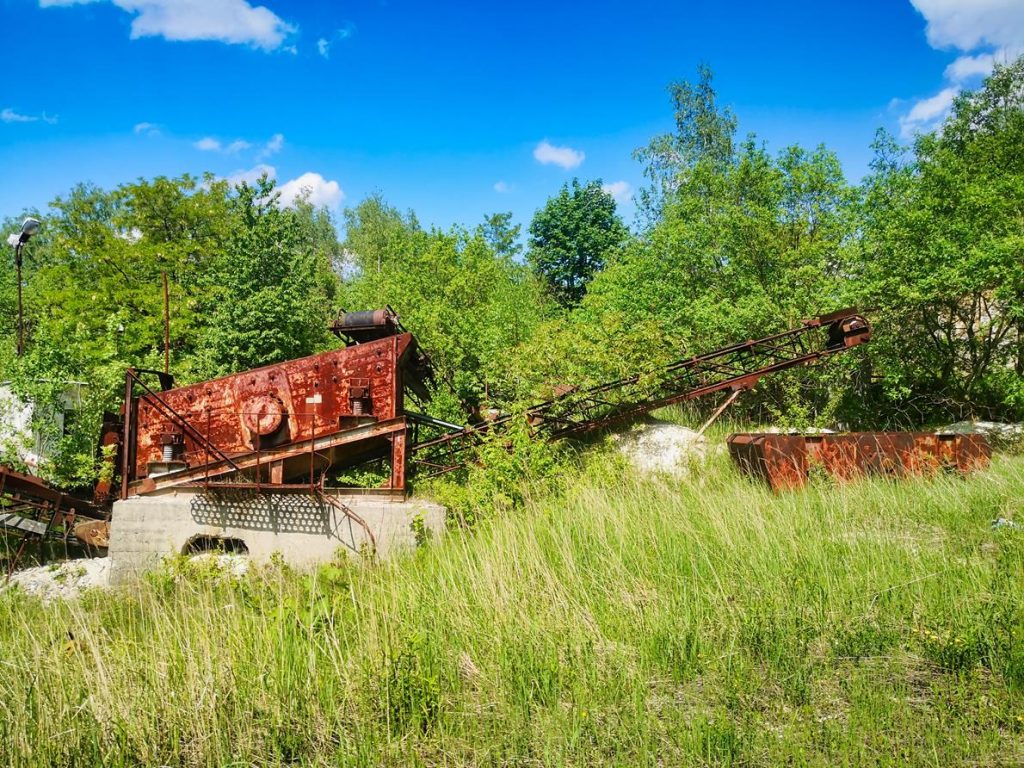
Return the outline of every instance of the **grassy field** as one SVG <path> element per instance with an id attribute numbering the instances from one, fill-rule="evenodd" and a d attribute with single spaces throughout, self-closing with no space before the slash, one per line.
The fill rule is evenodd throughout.
<path id="1" fill-rule="evenodd" d="M 379 565 L 341 564 L 303 575 L 275 563 L 236 582 L 212 570 L 173 565 L 135 589 L 45 606 L 20 594 L 0 594 L 0 765 L 220 765 L 1003 765 L 1024 763 L 1024 529 L 991 526 L 994 518 L 1024 518 L 1024 458 L 999 456 L 990 470 L 966 480 L 954 477 L 901 483 L 877 480 L 836 487 L 826 483 L 779 497 L 737 475 L 725 456 L 718 455 L 687 479 L 637 478 L 610 459 L 595 459 L 564 494 L 532 494 L 523 510 L 427 544 L 408 557 Z"/>

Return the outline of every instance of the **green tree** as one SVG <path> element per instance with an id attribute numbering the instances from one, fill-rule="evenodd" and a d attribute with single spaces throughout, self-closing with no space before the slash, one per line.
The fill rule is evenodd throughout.
<path id="1" fill-rule="evenodd" d="M 574 306 L 580 302 L 593 275 L 603 268 L 608 256 L 626 240 L 628 231 L 617 214 L 614 198 L 603 190 L 600 180 L 581 185 L 578 179 L 573 179 L 572 183 L 563 185 L 558 195 L 549 199 L 543 208 L 537 211 L 529 227 L 529 249 L 527 257 L 536 274 L 546 282 L 556 299 L 565 306 Z"/>
<path id="2" fill-rule="evenodd" d="M 439 402 L 432 405 L 433 412 L 453 419 L 464 418 L 461 407 L 473 405 L 499 392 L 504 394 L 514 388 L 508 377 L 507 359 L 511 349 L 529 338 L 549 309 L 543 290 L 528 268 L 514 260 L 515 228 L 511 228 L 507 217 L 500 215 L 472 232 L 456 228 L 449 232 L 422 230 L 413 216 L 403 216 L 376 195 L 346 212 L 346 247 L 354 250 L 353 265 L 343 289 L 343 305 L 354 310 L 392 305 L 431 357 L 439 373 Z"/>
<path id="3" fill-rule="evenodd" d="M 919 136 L 909 154 L 883 133 L 877 141 L 872 174 L 865 180 L 860 239 L 847 264 L 859 300 L 878 309 L 871 358 L 891 415 L 905 422 L 968 416 L 1019 418 L 1024 409 L 1024 231 L 1024 68 L 1023 57 L 1010 65 L 998 67 L 979 90 L 960 94 L 941 130 Z"/>
<path id="4" fill-rule="evenodd" d="M 229 213 L 233 226 L 223 251 L 204 278 L 205 306 L 210 318 L 202 333 L 202 356 L 206 375 L 218 375 L 277 362 L 313 353 L 329 342 L 327 324 L 334 309 L 338 281 L 333 272 L 330 253 L 318 248 L 312 233 L 318 224 L 310 219 L 311 207 L 296 209 L 281 207 L 273 182 L 264 176 L 252 186 L 242 183 L 229 201 Z"/>
<path id="5" fill-rule="evenodd" d="M 522 246 L 519 241 L 521 233 L 521 226 L 512 222 L 512 212 L 502 212 L 486 216 L 484 222 L 477 231 L 487 242 L 498 256 L 516 259 L 522 253 Z"/>
<path id="6" fill-rule="evenodd" d="M 26 249 L 27 353 L 14 359 L 14 324 L 0 328 L 0 378 L 11 381 L 17 392 L 45 408 L 57 406 L 69 382 L 85 382 L 82 405 L 68 434 L 60 437 L 58 461 L 40 471 L 63 484 L 85 483 L 96 470 L 95 443 L 103 411 L 119 407 L 126 367 L 163 368 L 163 272 L 169 277 L 171 313 L 171 369 L 180 383 L 312 352 L 327 342 L 326 327 L 339 283 L 330 265 L 341 250 L 329 214 L 301 201 L 286 210 L 277 205 L 270 181 L 236 190 L 210 176 L 201 181 L 187 176 L 138 181 L 109 191 L 82 185 L 55 201 L 42 216 L 43 230 Z M 0 281 L 0 302 L 12 306 L 14 282 Z"/>
<path id="7" fill-rule="evenodd" d="M 856 192 L 846 183 L 837 157 L 822 146 L 812 151 L 792 146 L 773 156 L 754 136 L 738 143 L 733 137 L 734 121 L 729 112 L 718 107 L 706 70 L 699 85 L 676 84 L 672 90 L 677 122 L 677 134 L 656 139 L 640 156 L 648 159 L 647 177 L 659 181 L 655 217 L 645 231 L 614 252 L 606 267 L 595 275 L 578 309 L 560 327 L 552 326 L 514 361 L 542 392 L 564 383 L 593 383 L 748 338 L 757 338 L 792 326 L 802 319 L 839 308 L 845 279 L 836 256 L 854 232 L 850 211 Z M 832 370 L 764 380 L 757 397 L 745 397 L 746 403 L 769 410 L 774 418 L 829 420 L 849 387 L 835 384 L 850 380 L 843 360 Z"/>
<path id="8" fill-rule="evenodd" d="M 379 193 L 375 193 L 354 206 L 344 211 L 345 233 L 344 250 L 345 262 L 341 265 L 341 271 L 363 275 L 378 274 L 392 269 L 396 264 L 400 264 L 411 255 L 415 238 L 422 229 L 411 211 L 404 215 L 397 209 L 387 203 Z"/>
<path id="9" fill-rule="evenodd" d="M 665 202 L 671 200 L 679 188 L 694 184 L 694 177 L 701 170 L 721 171 L 734 161 L 734 138 L 737 122 L 732 110 L 719 107 L 717 95 L 713 86 L 713 73 L 707 65 L 698 67 L 698 82 L 674 81 L 668 88 L 674 111 L 675 132 L 659 135 L 634 152 L 634 158 L 644 165 L 644 174 L 650 183 L 648 187 L 641 189 L 638 197 L 641 209 L 652 223 L 659 219 Z"/>

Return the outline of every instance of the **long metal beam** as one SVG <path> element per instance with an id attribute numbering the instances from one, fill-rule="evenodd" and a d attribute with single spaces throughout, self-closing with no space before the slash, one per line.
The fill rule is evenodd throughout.
<path id="1" fill-rule="evenodd" d="M 184 485 L 203 483 L 213 478 L 269 466 L 274 463 L 315 453 L 351 443 L 405 432 L 408 426 L 404 417 L 393 419 L 344 430 L 327 435 L 292 443 L 282 450 L 265 450 L 236 455 L 229 458 L 149 477 L 131 484 L 129 488 L 130 495 L 144 494 Z"/>
<path id="2" fill-rule="evenodd" d="M 723 391 L 749 390 L 763 377 L 795 367 L 812 364 L 870 340 L 870 326 L 856 309 L 848 309 L 804 321 L 800 327 L 755 340 L 750 340 L 701 355 L 680 360 L 643 375 L 638 374 L 583 390 L 574 390 L 528 409 L 525 414 L 533 436 L 548 439 L 569 437 L 632 421 L 656 409 Z M 413 465 L 431 477 L 463 467 L 472 451 L 487 435 L 508 430 L 513 416 L 505 417 L 414 445 L 409 449 Z"/>

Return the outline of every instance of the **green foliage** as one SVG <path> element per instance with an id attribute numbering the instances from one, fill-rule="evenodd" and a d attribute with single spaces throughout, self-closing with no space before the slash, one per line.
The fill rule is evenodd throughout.
<path id="1" fill-rule="evenodd" d="M 181 383 L 313 352 L 327 344 L 326 327 L 339 282 L 331 267 L 340 251 L 329 215 L 301 202 L 293 209 L 280 209 L 270 181 L 236 189 L 209 176 L 201 182 L 185 176 L 126 184 L 110 192 L 83 184 L 53 203 L 42 230 L 25 248 L 26 356 L 14 357 L 14 322 L 0 329 L 0 380 L 10 380 L 17 394 L 36 403 L 39 415 L 58 407 L 69 382 L 82 382 L 80 403 L 64 434 L 48 436 L 57 449 L 54 463 L 39 467 L 40 474 L 63 485 L 87 485 L 100 469 L 95 449 L 103 413 L 119 409 L 127 367 L 163 369 L 163 272 L 168 276 L 170 304 L 171 368 Z M 14 279 L 0 283 L 0 301 L 10 304 Z M 46 419 L 37 419 L 37 429 L 47 430 Z"/>
<path id="2" fill-rule="evenodd" d="M 920 136 L 909 155 L 884 134 L 878 136 L 873 172 L 866 181 L 859 228 L 863 234 L 850 251 L 846 268 L 851 278 L 851 293 L 864 303 L 879 308 L 879 321 L 870 359 L 884 392 L 903 421 L 970 416 L 1004 417 L 1024 413 L 1024 234 L 1019 224 L 1024 205 L 1024 160 L 1019 149 L 1024 141 L 1024 58 L 1013 64 L 996 68 L 981 90 L 960 95 L 941 131 Z"/>
<path id="3" fill-rule="evenodd" d="M 544 337 L 535 336 L 516 363 L 528 369 L 533 384 L 595 382 L 660 365 L 667 361 L 705 352 L 739 340 L 765 336 L 841 306 L 844 277 L 836 255 L 851 235 L 856 191 L 845 181 L 837 157 L 822 146 L 812 152 L 793 146 L 772 157 L 753 137 L 739 144 L 734 139 L 735 120 L 727 110 L 719 110 L 706 70 L 699 85 L 677 84 L 673 89 L 677 113 L 676 133 L 658 139 L 637 155 L 647 163 L 646 173 L 659 185 L 649 229 L 614 253 L 605 269 L 595 275 L 578 310 Z M 744 397 L 746 405 L 789 423 L 829 422 L 858 383 L 855 359 L 846 359 L 830 371 L 764 380 L 757 397 Z"/>
<path id="4" fill-rule="evenodd" d="M 209 377 L 299 357 L 325 347 L 329 338 L 327 327 L 338 286 L 330 260 L 318 247 L 312 209 L 296 210 L 280 208 L 272 183 L 264 176 L 252 187 L 243 183 L 229 202 L 228 215 L 240 225 L 229 234 L 223 251 L 203 278 L 204 307 L 209 319 L 201 335 L 204 347 L 200 358 Z"/>
<path id="5" fill-rule="evenodd" d="M 695 84 L 684 81 L 673 82 L 668 89 L 674 110 L 675 132 L 654 137 L 650 143 L 634 152 L 634 158 L 644 165 L 644 174 L 651 183 L 648 188 L 640 191 L 639 200 L 642 209 L 653 222 L 660 218 L 663 205 L 673 199 L 677 188 L 691 182 L 690 176 L 700 170 L 721 170 L 732 163 L 734 154 L 734 137 L 737 121 L 729 108 L 719 108 L 711 69 L 704 64 L 698 68 L 699 81 Z"/>
<path id="6" fill-rule="evenodd" d="M 483 224 L 479 226 L 477 231 L 485 240 L 499 257 L 517 259 L 523 249 L 519 242 L 521 231 L 520 225 L 512 223 L 512 212 L 503 212 L 486 216 Z"/>
<path id="7" fill-rule="evenodd" d="M 910 154 L 883 135 L 877 143 L 873 172 L 859 189 L 847 184 L 836 156 L 822 146 L 810 151 L 794 145 L 772 156 L 753 136 L 737 142 L 733 114 L 719 105 L 706 69 L 697 84 L 679 83 L 671 87 L 677 128 L 636 152 L 652 185 L 641 201 L 647 216 L 647 229 L 614 252 L 605 268 L 594 276 L 579 307 L 563 321 L 544 324 L 510 363 L 521 391 L 544 395 L 560 384 L 594 383 L 734 342 L 794 327 L 800 320 L 854 304 L 868 310 L 876 329 L 872 344 L 818 368 L 767 378 L 740 404 L 754 416 L 797 427 L 842 423 L 870 427 L 906 427 L 971 416 L 1014 420 L 1024 413 L 1023 317 L 1024 247 L 1018 223 L 1024 203 L 1020 146 L 1024 138 L 1024 106 L 1020 98 L 1024 59 L 997 70 L 981 90 L 961 96 L 943 130 L 919 138 Z"/>
<path id="8" fill-rule="evenodd" d="M 535 273 L 543 280 L 560 303 L 565 306 L 574 306 L 580 302 L 592 277 L 603 268 L 610 254 L 626 239 L 628 232 L 616 212 L 614 198 L 602 189 L 600 180 L 581 185 L 578 179 L 574 178 L 571 185 L 564 184 L 558 195 L 549 199 L 543 208 L 536 212 L 529 229 L 530 237 L 527 258 Z"/>
<path id="9" fill-rule="evenodd" d="M 439 398 L 432 408 L 433 414 L 458 421 L 466 419 L 464 405 L 475 405 L 493 389 L 508 390 L 505 360 L 509 350 L 527 339 L 548 310 L 541 288 L 525 267 L 514 261 L 514 239 L 505 216 L 498 215 L 478 231 L 424 232 L 412 217 L 405 217 L 375 197 L 346 212 L 347 231 L 345 245 L 352 271 L 342 290 L 342 306 L 365 308 L 392 305 L 429 355 L 438 371 Z"/>
<path id="10" fill-rule="evenodd" d="M 533 439 L 524 414 L 518 414 L 508 429 L 487 434 L 475 456 L 474 463 L 459 472 L 459 477 L 446 476 L 426 483 L 424 490 L 445 505 L 452 519 L 463 525 L 472 526 L 495 515 L 507 514 L 520 507 L 533 494 L 553 493 L 556 482 L 572 471 L 570 457 L 562 446 L 552 446 Z"/>

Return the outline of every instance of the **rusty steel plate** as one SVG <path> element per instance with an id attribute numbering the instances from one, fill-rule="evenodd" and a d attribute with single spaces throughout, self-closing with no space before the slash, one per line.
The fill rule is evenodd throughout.
<path id="1" fill-rule="evenodd" d="M 984 435 L 913 432 L 860 432 L 862 433 L 794 435 L 767 433 L 739 433 L 731 435 L 727 441 L 731 457 L 743 472 L 766 482 L 775 490 L 804 486 L 813 470 L 823 471 L 839 480 L 849 480 L 869 474 L 892 476 L 925 475 L 947 470 L 965 474 L 986 467 L 991 460 L 991 448 Z"/>

